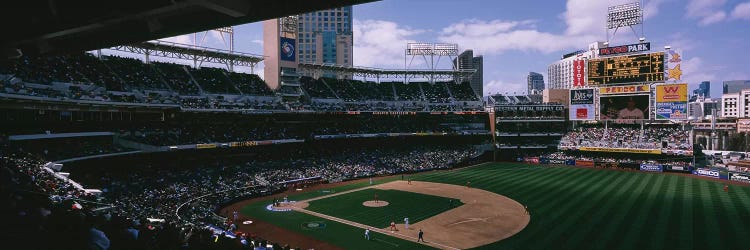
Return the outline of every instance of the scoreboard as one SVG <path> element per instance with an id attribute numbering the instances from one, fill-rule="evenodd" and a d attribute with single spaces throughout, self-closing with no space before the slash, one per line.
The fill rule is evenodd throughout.
<path id="1" fill-rule="evenodd" d="M 656 53 L 634 55 L 620 56 L 588 60 L 588 85 L 594 85 L 615 84 L 624 83 L 653 82 L 664 81 L 664 52 L 658 52 Z"/>

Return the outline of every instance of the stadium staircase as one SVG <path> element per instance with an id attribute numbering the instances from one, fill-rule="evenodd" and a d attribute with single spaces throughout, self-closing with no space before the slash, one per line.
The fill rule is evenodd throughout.
<path id="1" fill-rule="evenodd" d="M 448 84 L 451 82 L 439 82 L 445 89 L 448 94 L 449 98 L 447 99 L 451 102 L 456 102 L 457 100 L 454 96 L 452 92 L 448 86 Z"/>
<path id="2" fill-rule="evenodd" d="M 327 82 L 326 79 L 328 78 L 320 78 L 322 83 L 323 83 L 326 88 L 332 93 L 333 93 L 336 99 L 341 99 L 341 98 L 337 92 L 333 90 Z"/>
<path id="3" fill-rule="evenodd" d="M 179 93 L 173 89 L 164 78 L 164 73 L 160 71 L 156 65 L 150 63 L 148 64 L 147 64 L 150 69 L 156 72 L 155 76 L 159 78 L 157 79 L 163 83 L 161 84 L 164 84 L 170 92 L 175 93 Z"/>
<path id="4" fill-rule="evenodd" d="M 224 77 L 226 78 L 227 82 L 228 83 L 241 94 L 239 95 L 245 95 L 237 85 L 231 79 L 227 73 L 227 72 L 222 70 L 221 72 Z"/>
<path id="5" fill-rule="evenodd" d="M 194 75 L 190 74 L 190 70 L 187 67 L 187 66 L 182 65 L 181 67 L 184 72 L 188 75 L 191 83 L 193 84 L 198 88 L 199 92 L 200 95 L 205 96 L 206 94 L 206 93 L 201 86 L 193 76 Z"/>

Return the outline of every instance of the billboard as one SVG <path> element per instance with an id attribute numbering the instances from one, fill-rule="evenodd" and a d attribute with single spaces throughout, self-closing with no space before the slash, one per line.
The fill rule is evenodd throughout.
<path id="1" fill-rule="evenodd" d="M 573 86 L 576 87 L 581 87 L 585 85 L 585 61 L 581 59 L 579 60 L 574 60 L 573 63 Z"/>
<path id="2" fill-rule="evenodd" d="M 619 86 L 603 87 L 599 88 L 599 94 L 602 95 L 625 94 L 640 93 L 650 93 L 650 86 L 648 85 L 627 85 L 625 86 Z"/>
<path id="3" fill-rule="evenodd" d="M 742 118 L 737 120 L 737 132 L 741 133 L 744 132 L 750 132 L 750 119 L 744 118 L 743 120 Z"/>
<path id="4" fill-rule="evenodd" d="M 656 86 L 656 101 L 655 105 L 656 111 L 656 115 L 655 119 L 670 120 L 684 120 L 688 118 L 687 107 L 687 100 L 688 102 L 687 91 L 688 86 L 685 82 L 680 84 L 665 84 Z"/>
<path id="5" fill-rule="evenodd" d="M 587 84 L 592 85 L 617 84 L 623 83 L 652 82 L 664 81 L 664 52 L 658 52 L 646 54 L 619 56 L 595 59 L 589 59 L 588 63 Z"/>
<path id="6" fill-rule="evenodd" d="M 697 169 L 693 170 L 693 172 L 694 175 L 704 176 L 719 179 L 720 177 L 720 172 L 716 170 L 702 169 Z"/>
<path id="7" fill-rule="evenodd" d="M 666 82 L 676 82 L 681 80 L 683 72 L 681 70 L 682 52 L 670 49 L 669 49 L 665 55 L 665 65 L 664 78 Z"/>
<path id="8" fill-rule="evenodd" d="M 650 114 L 649 110 L 650 104 L 648 94 L 638 94 L 634 95 L 604 96 L 600 96 L 600 120 L 646 120 L 650 119 Z"/>
<path id="9" fill-rule="evenodd" d="M 280 59 L 284 61 L 296 61 L 296 47 L 295 40 L 290 38 L 282 37 L 280 37 Z"/>
<path id="10" fill-rule="evenodd" d="M 595 120 L 594 89 L 570 89 L 570 99 L 569 120 Z"/>
<path id="11" fill-rule="evenodd" d="M 599 152 L 624 153 L 628 153 L 649 154 L 661 154 L 661 150 L 657 149 L 643 149 L 621 148 L 611 148 L 589 147 L 580 147 L 578 148 L 580 151 Z"/>
<path id="12" fill-rule="evenodd" d="M 662 165 L 658 164 L 647 164 L 643 163 L 645 164 L 640 164 L 640 169 L 641 171 L 654 172 L 663 172 L 663 168 Z"/>
<path id="13" fill-rule="evenodd" d="M 646 43 L 633 44 L 623 45 L 611 47 L 603 48 L 599 48 L 599 55 L 602 56 L 615 55 L 628 53 L 643 52 L 650 50 L 650 42 L 644 42 Z"/>

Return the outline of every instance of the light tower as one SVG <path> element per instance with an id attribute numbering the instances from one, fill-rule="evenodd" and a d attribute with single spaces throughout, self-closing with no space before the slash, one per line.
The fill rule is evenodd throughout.
<path id="1" fill-rule="evenodd" d="M 607 23 L 606 29 L 607 35 L 607 45 L 614 39 L 619 28 L 625 27 L 629 27 L 636 37 L 639 37 L 639 42 L 645 42 L 643 19 L 643 11 L 639 2 L 634 2 L 625 4 L 612 6 L 608 6 Z M 639 35 L 635 28 L 640 28 L 640 35 Z"/>

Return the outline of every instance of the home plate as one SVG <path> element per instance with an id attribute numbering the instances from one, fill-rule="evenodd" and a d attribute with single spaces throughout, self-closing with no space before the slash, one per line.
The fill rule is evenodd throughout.
<path id="1" fill-rule="evenodd" d="M 247 225 L 251 224 L 254 222 L 250 220 L 246 221 L 243 221 L 242 224 Z"/>

